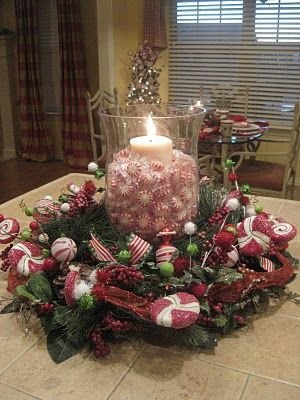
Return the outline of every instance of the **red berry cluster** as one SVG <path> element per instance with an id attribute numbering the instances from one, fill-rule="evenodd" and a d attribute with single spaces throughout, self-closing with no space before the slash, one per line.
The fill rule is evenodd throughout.
<path id="1" fill-rule="evenodd" d="M 85 193 L 81 191 L 79 191 L 76 195 L 74 199 L 74 203 L 76 207 L 80 209 L 85 208 L 88 204 L 88 199 Z"/>
<path id="2" fill-rule="evenodd" d="M 211 317 L 206 316 L 208 315 L 202 314 L 200 313 L 198 317 L 198 319 L 197 321 L 200 325 L 208 327 L 212 327 L 213 325 L 213 318 Z"/>
<path id="3" fill-rule="evenodd" d="M 87 338 L 93 343 L 94 347 L 94 354 L 96 358 L 104 357 L 110 354 L 111 350 L 110 348 L 104 340 L 100 329 L 94 329 L 88 336 Z"/>
<path id="4" fill-rule="evenodd" d="M 103 272 L 107 273 L 105 277 L 107 284 L 130 287 L 144 280 L 144 276 L 142 272 L 138 270 L 134 267 L 130 267 L 121 265 L 114 265 L 116 264 L 106 267 L 104 271 L 102 269 L 99 273 L 100 282 L 103 278 Z"/>
<path id="5" fill-rule="evenodd" d="M 188 259 L 187 258 L 182 256 L 178 256 L 175 260 L 174 258 L 173 264 L 175 272 L 174 275 L 177 276 L 181 276 L 185 273 L 183 272 L 188 269 L 190 264 Z"/>
<path id="6" fill-rule="evenodd" d="M 90 180 L 84 183 L 81 189 L 87 197 L 91 197 L 90 198 L 94 196 L 97 190 L 97 189 L 94 183 Z"/>
<path id="7" fill-rule="evenodd" d="M 219 247 L 217 250 L 218 251 L 214 251 L 208 256 L 207 263 L 207 264 L 211 266 L 224 265 L 227 263 L 228 259 L 229 258 L 226 250 Z"/>
<path id="8" fill-rule="evenodd" d="M 226 206 L 222 207 L 218 207 L 216 208 L 214 213 L 209 219 L 209 223 L 211 223 L 213 225 L 221 225 L 229 211 L 229 208 Z"/>
<path id="9" fill-rule="evenodd" d="M 111 312 L 107 314 L 107 316 L 103 319 L 103 323 L 104 327 L 109 329 L 115 332 L 126 332 L 134 329 L 135 327 L 133 323 L 129 321 L 122 321 L 114 317 L 112 313 Z"/>
<path id="10" fill-rule="evenodd" d="M 10 265 L 8 258 L 8 253 L 11 248 L 12 248 L 13 244 L 11 244 L 8 246 L 1 252 L 0 257 L 0 258 L 2 261 L 0 269 L 5 272 L 9 269 Z"/>

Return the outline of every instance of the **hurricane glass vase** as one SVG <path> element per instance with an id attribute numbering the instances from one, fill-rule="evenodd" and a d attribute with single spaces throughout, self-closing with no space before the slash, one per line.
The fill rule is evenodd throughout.
<path id="1" fill-rule="evenodd" d="M 198 153 L 198 136 L 205 112 L 203 108 L 190 106 L 156 105 L 133 105 L 124 107 L 114 107 L 106 109 L 99 109 L 100 125 L 106 137 L 107 149 L 105 202 L 111 224 L 120 232 L 126 234 L 135 233 L 146 240 L 153 241 L 157 234 L 166 228 L 175 232 L 179 236 L 183 231 L 183 227 L 185 223 L 194 219 L 198 209 L 198 167 L 197 163 Z"/>

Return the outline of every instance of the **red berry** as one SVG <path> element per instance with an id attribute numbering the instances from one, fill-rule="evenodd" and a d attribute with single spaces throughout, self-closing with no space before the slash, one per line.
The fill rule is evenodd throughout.
<path id="1" fill-rule="evenodd" d="M 48 257 L 50 258 L 46 258 L 43 263 L 43 270 L 46 271 L 50 271 L 54 269 L 56 267 L 57 263 L 57 261 L 52 257 Z"/>
<path id="2" fill-rule="evenodd" d="M 198 297 L 203 297 L 206 292 L 207 288 L 207 285 L 203 283 L 192 283 L 189 287 L 190 294 L 191 292 L 195 297 L 200 298 Z"/>
<path id="3" fill-rule="evenodd" d="M 29 228 L 33 231 L 37 230 L 39 229 L 39 225 L 37 221 L 31 221 L 29 225 Z"/>

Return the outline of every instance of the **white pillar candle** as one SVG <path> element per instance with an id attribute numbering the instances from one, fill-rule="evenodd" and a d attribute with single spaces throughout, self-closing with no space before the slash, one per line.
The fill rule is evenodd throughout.
<path id="1" fill-rule="evenodd" d="M 136 137 L 130 140 L 130 147 L 132 152 L 138 154 L 151 160 L 157 160 L 161 162 L 164 166 L 168 166 L 172 164 L 172 140 L 164 136 L 156 135 L 156 129 L 151 117 L 149 117 L 147 123 L 147 127 L 148 135 L 144 136 Z"/>

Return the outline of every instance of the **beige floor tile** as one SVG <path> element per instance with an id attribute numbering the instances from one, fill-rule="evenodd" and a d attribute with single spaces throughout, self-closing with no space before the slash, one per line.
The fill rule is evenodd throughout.
<path id="1" fill-rule="evenodd" d="M 23 392 L 19 391 L 4 384 L 1 384 L 1 381 L 0 383 L 0 400 L 35 400 L 39 399 L 38 397 L 34 396 L 32 396 Z"/>
<path id="2" fill-rule="evenodd" d="M 112 348 L 112 355 L 105 360 L 97 360 L 93 357 L 85 354 L 79 354 L 60 364 L 55 364 L 47 353 L 45 341 L 41 340 L 32 350 L 28 352 L 6 371 L 1 377 L 1 381 L 26 392 L 29 392 L 45 400 L 70 400 L 76 398 L 76 400 L 105 400 L 122 376 L 133 362 L 139 350 L 135 346 L 125 343 L 122 345 L 114 345 Z"/>
<path id="3" fill-rule="evenodd" d="M 264 211 L 275 215 L 278 215 L 278 211 L 281 205 L 282 201 L 282 199 L 277 199 L 268 197 L 258 196 L 257 197 L 258 203 L 262 206 L 263 206 Z"/>
<path id="4" fill-rule="evenodd" d="M 38 331 L 36 328 L 26 337 L 20 326 L 17 319 L 16 314 L 7 314 L 0 316 L 0 375 L 7 367 L 11 362 L 17 358 L 31 347 L 38 341 L 41 331 Z"/>
<path id="5" fill-rule="evenodd" d="M 214 353 L 202 351 L 197 357 L 202 360 L 206 360 L 219 365 L 225 366 L 245 372 L 272 378 L 295 384 L 300 384 L 300 320 L 291 318 L 286 318 L 275 315 L 271 315 L 259 319 L 253 322 L 253 329 L 237 331 L 221 340 Z"/>
<path id="6" fill-rule="evenodd" d="M 297 387 L 266 379 L 255 377 L 250 377 L 243 396 L 241 400 L 257 400 L 261 399 L 266 400 L 300 400 L 300 387 Z"/>
<path id="7" fill-rule="evenodd" d="M 109 399 L 112 400 L 149 400 L 169 400 L 173 399 L 200 400 L 232 400 L 239 399 L 247 378 L 247 375 L 227 369 L 208 364 L 194 359 L 186 353 L 175 353 L 160 349 L 154 346 L 144 351 L 125 378 L 120 384 Z"/>
<path id="8" fill-rule="evenodd" d="M 300 319 L 300 307 L 291 301 L 286 300 L 278 310 L 277 315 L 283 316 L 287 316 Z M 288 291 L 292 292 L 299 295 L 300 296 L 300 276 L 299 271 L 294 281 L 287 285 Z M 298 300 L 300 300 L 299 296 Z"/>

